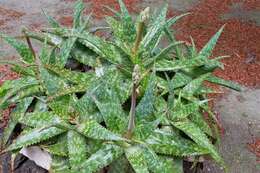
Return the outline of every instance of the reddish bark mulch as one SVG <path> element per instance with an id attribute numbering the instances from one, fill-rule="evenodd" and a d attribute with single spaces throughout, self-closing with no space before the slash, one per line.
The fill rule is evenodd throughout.
<path id="1" fill-rule="evenodd" d="M 257 162 L 260 163 L 260 139 L 255 139 L 253 143 L 248 144 L 248 148 L 251 152 L 255 154 L 257 158 Z"/>

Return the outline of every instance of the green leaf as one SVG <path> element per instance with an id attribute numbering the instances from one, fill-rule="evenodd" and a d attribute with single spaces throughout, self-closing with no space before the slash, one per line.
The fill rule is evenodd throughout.
<path id="1" fill-rule="evenodd" d="M 209 152 L 205 149 L 195 144 L 195 143 L 185 139 L 173 134 L 173 133 L 166 132 L 159 130 L 155 130 L 155 131 L 146 141 L 146 142 L 156 153 L 168 155 L 177 156 L 184 156 L 199 155 L 206 154 Z"/>
<path id="2" fill-rule="evenodd" d="M 74 15 L 73 19 L 74 17 L 73 24 L 73 28 L 75 29 L 80 27 L 81 21 L 82 20 L 81 17 L 83 11 L 85 7 L 84 6 L 84 2 L 83 4 L 82 0 L 78 0 L 75 4 L 74 9 Z"/>
<path id="3" fill-rule="evenodd" d="M 122 62 L 123 56 L 116 46 L 115 46 L 111 43 L 109 43 L 98 37 L 87 33 L 83 33 L 85 34 L 75 34 L 75 36 L 79 38 L 78 41 L 82 44 L 90 49 L 100 56 L 100 57 L 109 62 L 113 64 L 116 64 Z"/>
<path id="4" fill-rule="evenodd" d="M 222 158 L 219 155 L 215 148 L 204 133 L 200 130 L 200 128 L 195 125 L 195 124 L 188 120 L 184 121 L 174 122 L 173 124 L 174 126 L 182 131 L 186 134 L 192 139 L 200 146 L 204 148 L 210 152 L 210 154 L 215 161 L 221 164 L 223 164 L 224 163 Z"/>
<path id="5" fill-rule="evenodd" d="M 148 51 L 152 51 L 155 48 L 159 41 L 161 37 L 164 26 L 164 25 L 166 18 L 167 11 L 168 5 L 164 5 L 160 12 L 152 24 L 150 28 L 148 28 L 147 32 L 142 41 L 141 42 L 141 48 L 142 46 L 144 50 L 150 52 Z"/>
<path id="6" fill-rule="evenodd" d="M 167 20 L 166 24 L 165 24 L 167 29 L 168 28 L 169 28 L 179 20 L 183 17 L 188 15 L 191 13 L 184 13 L 186 14 L 182 14 L 178 16 L 173 17 Z"/>
<path id="7" fill-rule="evenodd" d="M 58 115 L 63 119 L 70 119 L 73 114 L 73 105 L 75 102 L 72 95 L 63 95 L 65 96 L 58 97 L 55 99 L 49 102 L 48 105 L 54 113 Z"/>
<path id="8" fill-rule="evenodd" d="M 102 115 L 108 129 L 112 130 L 110 131 L 121 133 L 126 129 L 127 125 L 127 121 L 126 116 L 122 107 L 120 103 L 120 101 L 115 92 L 116 91 L 106 89 L 104 93 L 102 94 L 107 95 L 108 99 L 98 100 L 95 97 L 94 100 L 95 102 Z"/>
<path id="9" fill-rule="evenodd" d="M 123 1 L 124 0 L 118 0 L 119 6 L 120 4 L 121 15 L 124 17 L 130 17 L 129 13 Z"/>
<path id="10" fill-rule="evenodd" d="M 167 156 L 160 156 L 161 163 L 162 161 L 164 166 L 165 172 L 166 173 L 184 173 L 183 170 L 183 159 L 178 158 L 174 159 L 176 158 L 172 158 Z"/>
<path id="11" fill-rule="evenodd" d="M 60 28 L 60 26 L 58 22 L 51 16 L 47 14 L 44 10 L 42 10 L 48 22 L 51 26 L 51 27 L 56 28 Z"/>
<path id="12" fill-rule="evenodd" d="M 145 63 L 145 66 L 150 66 L 155 62 L 160 60 L 166 57 L 169 52 L 178 45 L 182 44 L 184 42 L 179 41 L 181 42 L 176 42 L 171 44 L 167 47 L 160 51 L 155 57 L 147 59 Z"/>
<path id="13" fill-rule="evenodd" d="M 225 25 L 220 28 L 220 29 L 210 40 L 202 49 L 199 54 L 206 57 L 207 58 L 211 55 L 214 48 L 217 42 L 217 41 L 219 38 L 223 30 Z"/>
<path id="14" fill-rule="evenodd" d="M 147 147 L 144 149 L 144 153 L 143 153 L 147 163 L 149 170 L 150 171 L 154 173 L 170 173 L 167 167 L 165 167 L 165 165 L 156 153 L 151 149 Z"/>
<path id="15" fill-rule="evenodd" d="M 65 80 L 69 80 L 69 81 L 74 83 L 76 84 L 80 84 L 84 85 L 86 83 L 90 82 L 91 79 L 95 77 L 95 74 L 92 72 L 84 72 L 86 73 L 81 72 L 73 71 L 53 65 L 45 65 L 45 69 L 46 67 L 48 70 L 53 72 Z"/>
<path id="16" fill-rule="evenodd" d="M 94 120 L 90 120 L 88 121 L 83 123 L 79 125 L 78 130 L 78 131 L 84 135 L 89 138 L 101 140 L 109 140 L 118 141 L 122 141 L 127 140 L 108 130 L 99 124 L 95 121 Z"/>
<path id="17" fill-rule="evenodd" d="M 139 146 L 132 146 L 126 149 L 125 148 L 125 153 L 127 158 L 135 172 L 138 173 L 149 173 L 148 169 L 148 165 L 147 164 L 146 159 L 143 152 L 145 151 Z"/>
<path id="18" fill-rule="evenodd" d="M 20 118 L 19 122 L 28 126 L 33 127 L 38 127 L 49 126 L 51 124 L 55 124 L 61 122 L 61 121 L 60 117 L 51 112 L 34 112 L 32 113 L 27 113 L 24 117 Z"/>
<path id="19" fill-rule="evenodd" d="M 127 159 L 123 156 L 118 159 L 112 162 L 109 166 L 109 168 L 108 173 L 134 173 L 132 169 L 131 171 L 131 167 Z"/>
<path id="20" fill-rule="evenodd" d="M 108 165 L 118 158 L 123 154 L 123 149 L 115 145 L 109 144 L 105 144 L 102 148 L 92 155 L 78 168 L 78 172 L 85 173 L 93 173 Z"/>
<path id="21" fill-rule="evenodd" d="M 0 37 L 2 38 L 13 47 L 15 48 L 18 53 L 19 53 L 22 58 L 23 61 L 30 64 L 34 62 L 34 57 L 32 52 L 27 45 L 22 42 L 18 41 L 15 39 L 4 34 L 0 33 Z"/>
<path id="22" fill-rule="evenodd" d="M 208 73 L 203 75 L 202 75 L 199 77 L 193 80 L 189 83 L 182 89 L 182 93 L 188 95 L 192 95 L 202 86 L 204 81 L 212 74 Z"/>
<path id="23" fill-rule="evenodd" d="M 237 91 L 241 91 L 241 87 L 240 85 L 235 83 L 231 81 L 225 80 L 215 76 L 211 75 L 212 76 L 208 76 L 206 80 L 212 83 L 214 83 L 225 86 L 226 87 L 233 89 Z"/>
<path id="24" fill-rule="evenodd" d="M 62 157 L 67 157 L 68 155 L 67 138 L 67 134 L 64 134 L 57 138 L 57 142 L 55 144 L 49 145 L 42 145 L 41 148 L 42 148 L 51 154 L 54 155 Z"/>
<path id="25" fill-rule="evenodd" d="M 4 132 L 2 138 L 2 144 L 5 145 L 10 137 L 14 129 L 17 124 L 19 119 L 23 117 L 28 108 L 32 102 L 33 100 L 33 98 L 26 98 L 22 100 L 21 101 L 21 102 L 16 105 L 15 109 L 11 112 L 10 117 L 10 119 L 8 123 L 7 127 L 4 128 Z"/>
<path id="26" fill-rule="evenodd" d="M 201 105 L 205 103 L 205 101 L 201 101 L 199 102 L 191 103 L 183 105 L 182 103 L 180 106 L 179 106 L 175 108 L 174 109 L 172 113 L 171 119 L 174 120 L 183 119 L 192 114 L 193 113 L 198 111 Z M 207 103 L 207 100 L 206 101 Z"/>
<path id="27" fill-rule="evenodd" d="M 213 136 L 211 129 L 205 120 L 202 114 L 203 113 L 201 113 L 197 111 L 196 112 L 192 112 L 194 113 L 189 117 L 192 122 L 204 132 L 208 135 L 211 136 Z"/>
<path id="28" fill-rule="evenodd" d="M 197 67 L 206 64 L 211 61 L 215 61 L 213 60 L 209 60 L 207 59 L 203 56 L 199 56 L 197 57 L 192 59 L 188 59 L 174 60 L 168 60 L 164 59 L 160 61 L 156 62 L 155 67 L 156 71 L 173 71 L 186 68 Z"/>
<path id="29" fill-rule="evenodd" d="M 55 75 L 51 73 L 46 69 L 44 68 L 40 68 L 40 76 L 43 83 L 43 86 L 46 88 L 47 92 L 46 90 L 47 95 L 50 95 L 51 96 L 59 91 L 60 89 L 65 88 L 66 88 L 67 85 L 64 80 Z"/>
<path id="30" fill-rule="evenodd" d="M 134 138 L 140 140 L 144 140 L 152 134 L 155 129 L 156 129 L 159 124 L 161 120 L 159 119 L 151 122 L 143 121 L 139 121 L 136 126 L 134 130 Z"/>
<path id="31" fill-rule="evenodd" d="M 67 158 L 66 157 L 62 157 L 54 155 L 52 155 L 52 159 L 50 172 L 55 173 L 62 173 L 67 172 L 65 173 L 70 173 L 69 162 Z"/>
<path id="32" fill-rule="evenodd" d="M 67 39 L 61 43 L 60 48 L 60 53 L 57 65 L 61 67 L 64 67 L 70 55 L 71 50 L 72 50 L 75 43 L 77 39 L 78 38 L 74 38 L 70 39 Z"/>
<path id="33" fill-rule="evenodd" d="M 156 97 L 154 92 L 155 92 L 156 83 L 155 74 L 152 74 L 148 82 L 148 85 L 145 91 L 145 93 L 138 105 L 137 104 L 136 111 L 136 116 L 140 118 L 143 118 L 149 116 L 153 113 L 154 109 L 154 105 L 155 97 Z"/>
<path id="34" fill-rule="evenodd" d="M 42 129 L 35 129 L 31 131 L 27 134 L 20 136 L 7 148 L 7 151 L 10 151 L 19 149 L 23 147 L 25 147 L 41 142 L 49 139 L 53 137 L 63 133 L 64 131 L 64 130 L 56 128 L 57 127 L 50 127 L 52 128 Z"/>
<path id="35" fill-rule="evenodd" d="M 87 147 L 86 142 L 86 141 L 85 137 L 78 133 L 74 131 L 68 131 L 67 137 L 68 151 L 69 159 L 71 168 L 74 170 L 81 166 L 83 163 L 87 158 L 86 147 Z"/>

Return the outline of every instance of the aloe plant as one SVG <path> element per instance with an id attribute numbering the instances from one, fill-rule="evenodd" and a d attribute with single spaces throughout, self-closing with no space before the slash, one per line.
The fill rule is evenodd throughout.
<path id="1" fill-rule="evenodd" d="M 33 32 L 23 28 L 23 33 L 28 44 L 3 34 L 0 37 L 14 47 L 21 56 L 19 63 L 6 62 L 12 66 L 12 70 L 20 74 L 20 79 L 7 81 L 0 87 L 0 105 L 1 111 L 11 105 L 16 105 L 10 116 L 10 120 L 2 138 L 2 143 L 5 148 L 3 152 L 11 151 L 15 153 L 24 147 L 33 146 L 38 146 L 52 154 L 52 161 L 51 172 L 96 172 L 105 168 L 109 173 L 124 172 L 149 173 L 147 172 L 162 173 L 183 172 L 182 161 L 186 158 L 194 158 L 194 162 L 200 156 L 209 155 L 218 163 L 224 167 L 224 162 L 212 142 L 218 135 L 216 128 L 214 116 L 208 105 L 207 94 L 216 92 L 204 85 L 204 81 L 218 84 L 240 91 L 240 86 L 232 82 L 216 77 L 211 73 L 217 68 L 223 68 L 223 64 L 219 60 L 224 57 L 211 58 L 212 51 L 224 27 L 219 30 L 199 52 L 193 40 L 191 46 L 176 40 L 170 27 L 186 14 L 166 19 L 167 5 L 165 5 L 152 16 L 147 8 L 134 20 L 130 15 L 122 0 L 119 0 L 120 12 L 114 11 L 114 17 L 106 17 L 108 27 L 92 28 L 90 22 L 91 16 L 83 16 L 84 4 L 79 0 L 75 5 L 73 28 L 64 28 L 56 20 L 45 13 L 51 26 L 39 32 Z M 89 66 L 89 71 L 72 70 L 66 65 L 72 59 L 82 65 Z M 17 124 L 23 124 L 23 130 L 19 136 L 8 145 L 9 137 Z M 42 43 L 42 48 L 39 54 L 34 52 L 30 39 L 36 39 Z M 96 31 L 112 33 L 111 37 L 106 38 L 95 35 Z M 163 38 L 168 38 L 168 46 L 162 48 L 160 43 Z M 211 121 L 210 126 L 202 115 L 207 112 Z"/>

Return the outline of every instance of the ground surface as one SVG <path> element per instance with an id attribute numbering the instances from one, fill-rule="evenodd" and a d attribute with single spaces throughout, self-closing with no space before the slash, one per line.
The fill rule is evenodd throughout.
<path id="1" fill-rule="evenodd" d="M 207 41 L 222 25 L 226 23 L 225 30 L 215 51 L 215 56 L 226 54 L 231 55 L 231 58 L 224 60 L 226 67 L 225 71 L 217 71 L 216 74 L 224 78 L 233 80 L 245 86 L 244 91 L 240 93 L 225 90 L 225 94 L 216 99 L 214 109 L 219 116 L 223 127 L 223 137 L 220 150 L 229 168 L 231 173 L 256 173 L 260 172 L 259 152 L 260 150 L 260 113 L 259 109 L 260 101 L 260 86 L 260 0 L 169 0 L 170 9 L 169 16 L 189 11 L 193 13 L 177 25 L 176 30 L 179 39 L 189 41 L 189 36 L 193 37 L 198 47 L 201 48 Z M 43 9 L 52 15 L 64 25 L 70 25 L 72 21 L 71 16 L 72 12 L 71 8 L 74 0 L 0 0 L 0 31 L 15 36 L 19 36 L 22 26 L 37 30 L 43 26 L 46 26 L 46 22 L 42 13 Z M 113 7 L 118 8 L 114 0 L 84 0 L 87 6 L 87 13 L 92 11 L 95 19 L 95 24 L 103 26 L 102 15 L 105 12 L 100 5 L 109 5 Z M 155 8 L 164 2 L 163 0 L 125 0 L 130 10 L 134 13 L 147 6 Z M 14 54 L 12 49 L 0 42 L 0 54 L 7 59 L 13 59 Z M 7 67 L 1 65 L 0 70 L 0 84 L 4 79 L 16 78 L 15 74 L 10 73 Z M 208 162 L 204 170 L 205 173 L 220 173 L 222 172 L 218 167 Z"/>

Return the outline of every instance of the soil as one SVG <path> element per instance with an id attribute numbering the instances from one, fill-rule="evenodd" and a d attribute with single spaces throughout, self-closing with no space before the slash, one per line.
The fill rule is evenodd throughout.
<path id="1" fill-rule="evenodd" d="M 186 12 L 192 12 L 190 16 L 183 18 L 174 28 L 178 38 L 190 42 L 191 35 L 199 49 L 211 38 L 222 25 L 226 24 L 224 31 L 214 52 L 214 56 L 225 55 L 229 55 L 232 57 L 222 60 L 225 65 L 225 70 L 217 70 L 215 74 L 223 78 L 235 81 L 246 87 L 241 93 L 234 92 L 214 86 L 214 88 L 225 92 L 225 94 L 214 96 L 214 109 L 222 127 L 222 143 L 220 150 L 232 173 L 253 173 L 260 172 L 259 160 L 260 136 L 260 117 L 258 108 L 260 99 L 260 92 L 259 92 L 260 82 L 260 1 L 256 0 L 190 0 L 186 1 L 180 0 L 171 0 L 169 4 L 170 10 L 168 17 Z M 40 7 L 52 15 L 64 25 L 69 26 L 72 24 L 72 8 L 75 0 L 41 0 L 37 1 L 25 0 L 17 2 L 19 0 L 0 0 L 0 30 L 15 36 L 19 36 L 21 25 L 37 29 L 47 24 L 42 14 Z M 103 9 L 101 5 L 108 5 L 113 8 L 117 9 L 119 8 L 115 0 L 84 0 L 87 6 L 86 13 L 93 12 L 96 25 L 104 25 L 101 14 L 110 15 L 111 13 Z M 164 1 L 152 0 L 124 0 L 131 12 L 135 13 L 147 6 L 155 8 L 161 5 Z M 0 66 L 0 83 L 4 80 L 16 78 L 17 76 L 9 71 L 8 66 Z M 206 161 L 203 172 L 216 173 L 224 172 L 211 162 Z M 0 42 L 0 52 L 4 51 L 7 52 L 7 59 L 12 56 L 14 51 Z M 5 116 L 2 125 L 7 123 L 8 116 Z"/>

